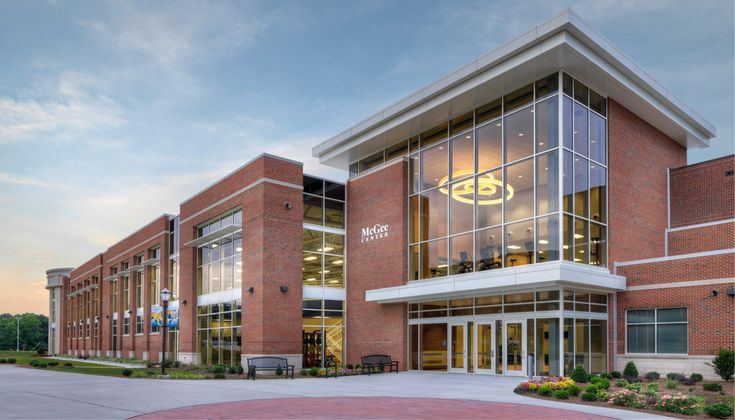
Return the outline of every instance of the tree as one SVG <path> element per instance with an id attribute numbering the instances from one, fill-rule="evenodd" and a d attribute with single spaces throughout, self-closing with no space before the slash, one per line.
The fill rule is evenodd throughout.
<path id="1" fill-rule="evenodd" d="M 44 349 L 47 347 L 48 331 L 48 319 L 46 316 L 32 313 L 27 313 L 20 315 L 4 314 L 0 315 L 0 350 L 15 350 L 18 330 L 18 323 L 20 330 L 20 350 L 36 350 L 40 348 Z"/>

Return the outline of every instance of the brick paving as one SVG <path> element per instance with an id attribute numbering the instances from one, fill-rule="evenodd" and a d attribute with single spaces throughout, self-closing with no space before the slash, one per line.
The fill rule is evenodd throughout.
<path id="1" fill-rule="evenodd" d="M 283 398 L 229 402 L 190 406 L 146 414 L 133 418 L 146 420 L 161 419 L 234 419 L 238 418 L 259 419 L 305 419 L 309 418 L 332 419 L 505 419 L 511 418 L 538 419 L 563 418 L 567 420 L 596 419 L 606 419 L 610 418 L 575 411 L 519 404 L 488 402 L 481 401 L 429 398 L 362 397 L 319 397 L 315 398 Z"/>

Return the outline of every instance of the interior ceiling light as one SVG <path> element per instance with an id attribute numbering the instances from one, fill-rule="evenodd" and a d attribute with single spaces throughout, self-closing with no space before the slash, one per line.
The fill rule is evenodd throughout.
<path id="1" fill-rule="evenodd" d="M 544 245 L 548 244 L 548 240 L 547 240 L 542 239 L 538 241 L 539 244 L 543 244 Z"/>
<path id="2" fill-rule="evenodd" d="M 576 239 L 580 239 L 584 238 L 584 236 L 580 234 L 576 234 L 575 232 L 574 237 Z"/>
<path id="3" fill-rule="evenodd" d="M 510 249 L 514 250 L 519 249 L 521 249 L 521 247 L 516 245 L 508 245 L 507 248 Z"/>
<path id="4" fill-rule="evenodd" d="M 501 204 L 503 199 L 500 193 L 503 189 L 503 185 L 502 181 L 497 179 L 491 174 L 484 174 L 476 178 L 477 182 L 477 201 L 478 205 L 488 205 Z M 451 187 L 451 196 L 453 199 L 466 204 L 474 204 L 475 186 L 474 180 L 470 178 L 463 181 L 452 183 L 451 186 L 447 186 L 450 177 L 444 176 L 438 183 L 441 193 L 448 194 Z M 453 178 L 461 178 L 474 174 L 472 170 L 456 171 L 452 174 Z M 506 200 L 511 200 L 514 194 L 514 189 L 509 183 L 507 186 Z"/>
<path id="5" fill-rule="evenodd" d="M 315 256 L 310 256 L 303 259 L 306 261 L 312 261 L 317 259 L 317 257 Z"/>

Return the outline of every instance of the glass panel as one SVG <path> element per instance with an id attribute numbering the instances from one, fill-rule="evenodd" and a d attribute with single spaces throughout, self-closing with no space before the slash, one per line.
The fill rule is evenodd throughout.
<path id="1" fill-rule="evenodd" d="M 441 324 L 423 324 L 421 327 L 422 340 L 421 357 L 421 366 L 422 370 L 429 370 L 446 371 L 447 367 L 447 323 Z"/>
<path id="2" fill-rule="evenodd" d="M 524 161 L 505 167 L 505 188 L 508 192 L 505 197 L 505 223 L 534 216 L 534 196 L 533 191 L 534 187 L 533 177 L 534 163 L 532 158 Z"/>
<path id="3" fill-rule="evenodd" d="M 603 320 L 590 320 L 590 373 L 595 374 L 607 372 L 607 321 Z"/>
<path id="4" fill-rule="evenodd" d="M 585 105 L 588 105 L 588 95 L 589 89 L 585 85 L 578 81 L 574 79 L 574 99 L 580 102 Z"/>
<path id="5" fill-rule="evenodd" d="M 533 107 L 528 107 L 508 116 L 504 117 L 504 134 L 505 162 L 511 162 L 534 154 L 534 136 L 533 127 L 534 123 L 533 116 Z"/>
<path id="6" fill-rule="evenodd" d="M 421 176 L 422 182 L 421 186 L 423 190 L 445 183 L 448 177 L 448 153 L 446 147 L 446 142 L 421 152 Z"/>
<path id="7" fill-rule="evenodd" d="M 409 243 L 415 243 L 419 241 L 419 195 L 414 195 L 409 198 Z"/>
<path id="8" fill-rule="evenodd" d="M 219 262 L 213 263 L 209 265 L 209 292 L 216 292 L 221 290 L 221 281 L 220 264 Z"/>
<path id="9" fill-rule="evenodd" d="M 312 251 L 316 252 L 321 251 L 322 245 L 322 232 L 308 229 L 303 229 L 303 251 Z"/>
<path id="10" fill-rule="evenodd" d="M 234 268 L 235 266 L 233 277 L 234 275 L 233 286 L 236 288 L 241 287 L 242 283 L 242 254 L 239 254 L 234 257 Z"/>
<path id="11" fill-rule="evenodd" d="M 444 193 L 451 194 L 449 201 L 450 209 L 450 222 L 451 234 L 465 232 L 473 229 L 473 223 L 474 217 L 473 213 L 474 203 L 474 179 L 470 178 L 462 181 L 455 182 L 446 187 L 441 187 L 440 190 Z"/>
<path id="12" fill-rule="evenodd" d="M 473 233 L 462 235 L 450 238 L 450 243 L 452 256 L 451 267 L 451 274 L 461 274 L 468 273 L 473 271 Z"/>
<path id="13" fill-rule="evenodd" d="M 587 156 L 588 152 L 588 112 L 586 108 L 576 103 L 573 105 L 574 115 L 574 151 L 582 155 Z"/>
<path id="14" fill-rule="evenodd" d="M 502 164 L 503 159 L 502 148 L 502 121 L 499 119 L 479 128 L 476 130 L 477 152 L 477 171 L 481 172 L 498 167 Z"/>
<path id="15" fill-rule="evenodd" d="M 476 109 L 475 113 L 476 115 L 476 125 L 479 125 L 485 122 L 489 121 L 498 117 L 502 114 L 502 100 L 503 99 L 499 98 L 491 102 Z"/>
<path id="16" fill-rule="evenodd" d="M 627 310 L 627 323 L 655 323 L 655 310 L 651 309 L 649 310 Z"/>
<path id="17" fill-rule="evenodd" d="M 563 210 L 569 213 L 573 213 L 573 179 L 574 157 L 573 153 L 565 150 L 564 155 L 562 176 L 563 180 Z"/>
<path id="18" fill-rule="evenodd" d="M 359 162 L 360 166 L 360 172 L 363 172 L 372 168 L 376 167 L 384 162 L 384 157 L 383 150 L 365 158 Z"/>
<path id="19" fill-rule="evenodd" d="M 565 96 L 563 99 L 563 113 L 562 117 L 563 131 L 563 146 L 568 149 L 572 150 L 574 145 L 574 135 L 573 114 L 572 110 L 573 106 L 573 101 Z"/>
<path id="20" fill-rule="evenodd" d="M 466 178 L 474 174 L 475 163 L 474 160 L 474 145 L 472 132 L 468 132 L 450 140 L 451 156 L 451 176 L 452 180 L 457 180 Z"/>
<path id="21" fill-rule="evenodd" d="M 446 139 L 448 135 L 448 124 L 444 122 L 444 124 L 421 133 L 420 137 L 421 147 L 423 148 L 442 140 Z"/>
<path id="22" fill-rule="evenodd" d="M 477 271 L 483 271 L 498 268 L 502 268 L 503 253 L 502 252 L 502 227 L 497 227 L 476 232 L 476 247 L 478 256 Z"/>
<path id="23" fill-rule="evenodd" d="M 606 201 L 607 197 L 606 184 L 607 184 L 606 175 L 606 169 L 597 164 L 590 162 L 590 207 L 591 219 L 603 223 L 607 223 L 607 214 Z"/>
<path id="24" fill-rule="evenodd" d="M 385 160 L 386 162 L 401 156 L 407 154 L 408 150 L 408 140 L 404 140 L 387 148 L 385 152 Z"/>
<path id="25" fill-rule="evenodd" d="M 574 368 L 574 320 L 569 318 L 565 318 L 564 321 L 564 368 L 564 376 L 570 376 Z"/>
<path id="26" fill-rule="evenodd" d="M 602 115 L 606 117 L 606 98 L 592 90 L 590 90 L 590 108 Z"/>
<path id="27" fill-rule="evenodd" d="M 536 158 L 536 214 L 541 215 L 558 211 L 559 207 L 559 193 L 558 170 L 559 165 L 558 160 L 558 151 L 552 152 L 541 155 Z"/>
<path id="28" fill-rule="evenodd" d="M 604 164 L 606 163 L 606 120 L 594 113 L 590 113 L 590 158 L 597 162 Z"/>
<path id="29" fill-rule="evenodd" d="M 563 232 L 563 246 L 564 260 L 571 261 L 574 259 L 573 252 L 573 232 L 574 234 L 573 225 L 573 218 L 567 214 L 563 216 L 564 221 Z"/>
<path id="30" fill-rule="evenodd" d="M 504 110 L 506 113 L 514 109 L 519 108 L 524 105 L 532 102 L 534 97 L 534 89 L 533 84 L 529 84 L 503 97 L 504 106 Z"/>
<path id="31" fill-rule="evenodd" d="M 588 189 L 589 185 L 588 180 L 588 162 L 586 159 L 575 156 L 574 158 L 575 162 L 574 169 L 574 189 L 575 193 L 574 202 L 575 214 L 584 217 L 589 217 L 588 198 Z"/>
<path id="32" fill-rule="evenodd" d="M 419 370 L 419 325 L 409 325 L 409 353 L 410 357 L 409 368 L 411 370 Z"/>
<path id="33" fill-rule="evenodd" d="M 575 344 L 575 365 L 582 365 L 588 373 L 590 369 L 589 360 L 590 337 L 589 336 L 589 320 L 585 319 L 576 319 Z"/>
<path id="34" fill-rule="evenodd" d="M 419 158 L 418 154 L 415 154 L 410 157 L 409 162 L 409 172 L 410 176 L 409 185 L 409 189 L 411 194 L 415 193 L 419 191 Z"/>
<path id="35" fill-rule="evenodd" d="M 464 330 L 465 325 L 451 325 L 451 368 L 456 369 L 464 369 L 465 365 L 464 363 L 465 349 L 465 335 Z"/>
<path id="36" fill-rule="evenodd" d="M 502 223 L 502 218 L 503 182 L 502 171 L 501 169 L 477 176 L 475 180 L 476 186 L 475 190 L 477 195 L 476 208 L 477 228 L 497 225 Z M 509 190 L 507 190 L 506 197 L 513 198 Z"/>
<path id="37" fill-rule="evenodd" d="M 563 92 L 571 97 L 573 93 L 573 81 L 572 77 L 565 73 L 564 72 L 562 77 L 563 83 Z"/>
<path id="38" fill-rule="evenodd" d="M 323 180 L 306 175 L 303 175 L 303 182 L 304 192 L 307 193 L 317 195 L 323 195 L 324 192 L 323 187 Z"/>
<path id="39" fill-rule="evenodd" d="M 534 295 L 531 291 L 526 293 L 505 294 L 503 298 L 505 304 L 515 303 L 530 302 L 534 302 Z"/>
<path id="40" fill-rule="evenodd" d="M 324 268 L 323 272 L 324 276 L 324 287 L 337 287 L 341 288 L 344 287 L 344 262 L 342 256 L 336 256 L 324 255 Z"/>
<path id="41" fill-rule="evenodd" d="M 534 263 L 534 221 L 530 220 L 523 222 L 517 223 L 505 226 L 505 251 L 506 249 L 505 264 L 506 268 Z"/>
<path id="42" fill-rule="evenodd" d="M 323 199 L 319 197 L 310 196 L 305 194 L 304 197 L 304 222 L 318 225 L 322 225 Z"/>
<path id="43" fill-rule="evenodd" d="M 409 280 L 419 280 L 419 245 L 411 245 L 409 248 Z"/>
<path id="44" fill-rule="evenodd" d="M 344 255 L 344 235 L 341 234 L 325 233 L 325 243 L 324 252 L 326 253 L 338 255 Z"/>
<path id="45" fill-rule="evenodd" d="M 642 325 L 628 325 L 627 330 L 627 353 L 655 353 L 654 338 L 655 330 L 654 325 L 644 324 Z"/>
<path id="46" fill-rule="evenodd" d="M 467 113 L 462 115 L 455 118 L 450 121 L 450 135 L 454 135 L 458 133 L 462 132 L 472 127 L 474 123 L 474 115 L 473 110 Z"/>
<path id="47" fill-rule="evenodd" d="M 661 323 L 664 322 L 687 322 L 687 308 L 672 308 L 668 309 L 657 309 L 657 322 Z"/>
<path id="48" fill-rule="evenodd" d="M 537 219 L 537 242 L 536 253 L 537 251 L 536 260 L 538 262 L 553 261 L 559 260 L 559 215 L 554 215 Z"/>
<path id="49" fill-rule="evenodd" d="M 687 324 L 659 324 L 657 328 L 657 353 L 674 354 L 687 354 Z"/>
<path id="50" fill-rule="evenodd" d="M 535 112 L 536 116 L 536 148 L 537 152 L 548 150 L 557 147 L 558 143 L 558 98 L 555 96 L 537 104 Z"/>
<path id="51" fill-rule="evenodd" d="M 408 139 L 409 147 L 409 152 L 412 153 L 418 150 L 419 148 L 419 136 L 417 135 Z"/>
<path id="52" fill-rule="evenodd" d="M 574 219 L 574 238 L 575 242 L 574 251 L 574 262 L 589 263 L 588 242 L 588 222 L 580 219 Z"/>
<path id="53" fill-rule="evenodd" d="M 327 198 L 331 198 L 343 201 L 345 201 L 345 185 L 328 181 L 325 181 L 325 195 Z"/>
<path id="54" fill-rule="evenodd" d="M 523 340 L 524 340 L 522 328 L 522 323 L 510 323 L 506 324 L 506 343 L 507 361 L 506 365 L 507 371 L 521 371 L 522 369 L 523 350 L 524 346 Z"/>
<path id="55" fill-rule="evenodd" d="M 321 286 L 322 284 L 321 280 L 322 262 L 322 254 L 308 253 L 304 252 L 304 261 L 302 267 L 302 272 L 303 284 L 309 286 Z"/>
<path id="56" fill-rule="evenodd" d="M 492 369 L 492 324 L 477 324 L 477 369 Z"/>
<path id="57" fill-rule="evenodd" d="M 331 227 L 344 228 L 344 203 L 335 200 L 325 199 L 325 206 L 324 211 L 325 225 Z"/>
<path id="58" fill-rule="evenodd" d="M 420 211 L 420 222 L 421 232 L 420 239 L 424 240 L 447 236 L 448 229 L 447 226 L 447 215 L 448 195 L 439 188 L 436 188 L 419 194 L 421 198 Z"/>
<path id="59" fill-rule="evenodd" d="M 536 319 L 536 375 L 541 376 L 559 376 L 559 319 L 553 318 L 549 319 Z"/>
<path id="60" fill-rule="evenodd" d="M 233 259 L 234 258 L 230 257 L 222 261 L 222 278 L 223 276 L 222 282 L 224 291 L 233 287 Z"/>
<path id="61" fill-rule="evenodd" d="M 595 223 L 590 223 L 590 262 L 592 265 L 603 266 L 603 267 L 607 265 L 607 251 L 606 228 Z"/>
<path id="62" fill-rule="evenodd" d="M 446 276 L 447 274 L 447 239 L 443 239 L 422 244 L 421 250 L 422 268 L 422 279 Z"/>
<path id="63" fill-rule="evenodd" d="M 554 93 L 558 91 L 558 75 L 559 74 L 555 73 L 537 81 L 535 85 L 536 85 L 536 97 L 537 99 L 546 95 Z"/>

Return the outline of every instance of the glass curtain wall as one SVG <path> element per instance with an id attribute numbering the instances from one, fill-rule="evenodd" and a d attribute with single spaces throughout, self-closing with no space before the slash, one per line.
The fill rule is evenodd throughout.
<path id="1" fill-rule="evenodd" d="M 304 286 L 316 286 L 344 288 L 344 244 L 345 234 L 327 232 L 309 229 L 303 229 L 303 268 L 302 272 Z"/>
<path id="2" fill-rule="evenodd" d="M 345 327 L 344 318 L 344 302 L 336 300 L 304 299 L 302 309 L 303 328 L 302 333 L 302 353 L 303 367 L 324 367 L 328 363 L 334 363 L 338 366 L 342 366 L 344 362 L 344 341 L 346 336 L 344 332 Z"/>
<path id="3" fill-rule="evenodd" d="M 240 300 L 229 302 L 197 307 L 197 336 L 199 363 L 208 366 L 219 364 L 232 366 L 240 364 L 241 346 L 242 304 Z"/>
<path id="4" fill-rule="evenodd" d="M 242 254 L 243 250 L 241 229 L 233 233 L 225 234 L 216 238 L 205 244 L 198 247 L 198 295 L 206 294 L 241 287 L 242 279 Z M 228 213 L 214 221 L 198 228 L 199 237 L 216 233 L 220 229 L 231 225 L 242 226 L 242 211 L 236 210 Z"/>

